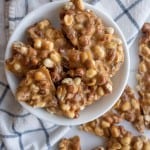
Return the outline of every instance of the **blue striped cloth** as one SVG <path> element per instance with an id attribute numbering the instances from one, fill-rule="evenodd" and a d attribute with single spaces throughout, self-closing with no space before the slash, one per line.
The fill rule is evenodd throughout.
<path id="1" fill-rule="evenodd" d="M 50 150 L 52 145 L 56 143 L 68 130 L 68 127 L 61 127 L 41 120 L 32 115 L 21 107 L 14 98 L 10 91 L 5 78 L 4 71 L 3 62 L 2 64 L 0 60 L 0 73 L 1 71 L 0 78 L 0 150 Z M 92 4 L 96 7 L 105 11 L 113 18 L 120 27 L 123 32 L 129 45 L 133 41 L 145 20 L 148 16 L 150 11 L 149 6 L 150 8 L 150 0 L 86 0 Z M 6 19 L 6 27 L 8 30 L 9 36 L 13 32 L 19 22 L 24 18 L 27 13 L 40 6 L 44 4 L 53 1 L 51 0 L 7 0 L 6 3 L 6 8 L 5 8 L 7 16 Z"/>

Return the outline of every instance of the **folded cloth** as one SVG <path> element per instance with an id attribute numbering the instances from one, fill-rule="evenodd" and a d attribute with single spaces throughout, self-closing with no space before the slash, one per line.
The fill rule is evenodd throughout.
<path id="1" fill-rule="evenodd" d="M 50 149 L 69 129 L 69 127 L 59 126 L 53 124 L 39 119 L 34 116 L 21 107 L 14 99 L 14 98 L 10 91 L 4 76 L 4 68 L 2 63 L 0 63 L 0 112 L 1 113 L 0 118 L 0 149 L 17 150 L 23 149 L 28 150 L 41 150 Z M 141 27 L 145 20 L 148 16 L 150 12 L 149 5 L 150 7 L 150 1 L 148 0 L 91 0 L 87 0 L 87 2 L 102 10 L 106 12 L 114 19 L 121 29 L 124 34 L 126 39 L 128 43 L 131 43 L 136 36 Z M 44 4 L 53 1 L 51 0 L 11 0 L 6 2 L 6 9 L 5 7 L 6 15 L 6 25 L 8 25 L 8 29 L 9 33 L 10 36 L 18 24 L 25 16 L 27 14 L 34 9 Z"/>

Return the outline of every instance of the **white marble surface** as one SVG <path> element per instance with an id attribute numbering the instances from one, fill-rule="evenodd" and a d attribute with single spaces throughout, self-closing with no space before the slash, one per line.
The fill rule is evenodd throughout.
<path id="1" fill-rule="evenodd" d="M 5 23 L 4 11 L 5 7 L 4 8 L 5 4 L 4 6 L 5 2 L 5 0 L 0 0 L 0 60 L 3 60 L 4 56 L 5 46 L 6 48 L 6 41 L 5 28 L 6 28 Z"/>

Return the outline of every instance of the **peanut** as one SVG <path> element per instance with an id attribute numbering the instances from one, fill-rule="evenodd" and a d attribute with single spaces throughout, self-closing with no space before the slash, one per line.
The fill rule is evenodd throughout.
<path id="1" fill-rule="evenodd" d="M 78 77 L 74 79 L 74 82 L 76 85 L 80 85 L 81 83 L 81 78 Z"/>
<path id="2" fill-rule="evenodd" d="M 96 77 L 97 71 L 94 69 L 88 69 L 86 72 L 86 77 L 89 78 L 93 78 L 95 75 Z"/>
<path id="3" fill-rule="evenodd" d="M 114 28 L 110 27 L 106 27 L 105 29 L 106 33 L 111 34 L 115 33 L 114 32 Z"/>
<path id="4" fill-rule="evenodd" d="M 34 40 L 34 48 L 39 49 L 41 49 L 42 45 L 42 40 L 38 38 Z"/>
<path id="5" fill-rule="evenodd" d="M 93 50 L 94 50 L 95 57 L 97 57 L 101 59 L 103 59 L 104 58 L 106 54 L 105 53 L 105 48 L 101 46 L 96 45 Z"/>
<path id="6" fill-rule="evenodd" d="M 21 65 L 19 63 L 15 63 L 14 66 L 13 66 L 16 71 L 22 70 L 21 69 Z"/>
<path id="7" fill-rule="evenodd" d="M 112 126 L 110 130 L 111 130 L 111 133 L 113 137 L 119 137 L 120 133 L 120 131 L 118 127 L 114 126 Z"/>
<path id="8" fill-rule="evenodd" d="M 44 73 L 39 71 L 37 72 L 36 72 L 34 76 L 35 80 L 37 80 L 37 81 L 46 79 L 46 77 Z"/>
<path id="9" fill-rule="evenodd" d="M 53 68 L 54 67 L 54 63 L 50 58 L 46 58 L 43 62 L 44 66 L 48 68 Z"/>
<path id="10" fill-rule="evenodd" d="M 43 41 L 43 45 L 41 45 L 45 48 L 44 49 L 51 51 L 54 49 L 54 43 L 50 41 Z"/>
<path id="11" fill-rule="evenodd" d="M 64 20 L 65 25 L 70 26 L 74 23 L 73 22 L 74 19 L 72 15 L 65 15 Z"/>
<path id="12" fill-rule="evenodd" d="M 62 101 L 63 101 L 67 93 L 66 88 L 63 86 L 59 86 L 57 89 L 56 94 L 59 100 L 60 99 Z"/>
<path id="13" fill-rule="evenodd" d="M 126 101 L 123 105 L 122 103 L 121 110 L 123 111 L 127 111 L 131 109 L 131 104 L 130 103 Z"/>
<path id="14" fill-rule="evenodd" d="M 38 25 L 39 29 L 42 30 L 49 25 L 49 21 L 48 20 L 44 20 L 38 23 Z"/>
<path id="15" fill-rule="evenodd" d="M 83 64 L 88 58 L 88 54 L 86 52 L 82 52 L 80 55 L 80 57 Z"/>
<path id="16" fill-rule="evenodd" d="M 26 47 L 21 47 L 21 52 L 20 50 L 21 54 L 26 55 L 27 55 L 28 51 L 28 48 Z"/>
<path id="17" fill-rule="evenodd" d="M 59 53 L 58 52 L 54 52 L 52 53 L 51 53 L 50 57 L 54 62 L 59 63 L 61 62 L 61 57 Z"/>

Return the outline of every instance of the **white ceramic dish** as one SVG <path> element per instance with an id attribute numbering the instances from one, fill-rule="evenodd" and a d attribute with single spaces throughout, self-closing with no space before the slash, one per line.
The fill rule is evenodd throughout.
<path id="1" fill-rule="evenodd" d="M 107 26 L 115 27 L 114 28 L 117 35 L 122 38 L 124 45 L 125 62 L 119 71 L 113 79 L 113 92 L 107 96 L 104 97 L 100 100 L 88 107 L 80 113 L 80 117 L 76 119 L 68 119 L 64 117 L 51 114 L 42 109 L 36 109 L 29 106 L 22 102 L 21 103 L 22 106 L 30 112 L 36 116 L 44 120 L 45 120 L 61 125 L 77 125 L 88 122 L 102 115 L 110 109 L 116 102 L 120 96 L 124 89 L 127 82 L 128 77 L 129 73 L 129 56 L 126 42 L 124 37 L 118 26 L 116 24 L 109 16 L 100 10 L 98 10 L 92 6 L 88 4 L 85 4 L 86 8 L 93 10 L 96 14 L 98 16 L 102 19 Z M 26 29 L 31 25 L 39 21 L 40 20 L 47 18 L 47 19 L 52 20 L 51 21 L 55 27 L 59 27 L 59 12 L 60 8 L 64 5 L 65 1 L 60 1 L 62 2 L 53 2 L 45 5 L 35 10 L 29 14 L 23 19 L 14 32 L 9 41 L 7 46 L 5 55 L 5 59 L 9 58 L 11 55 L 11 46 L 14 41 L 18 41 L 19 40 L 24 41 Z M 16 89 L 18 85 L 18 80 L 12 73 L 7 70 L 6 71 L 6 76 L 10 87 L 14 95 L 15 95 Z"/>

